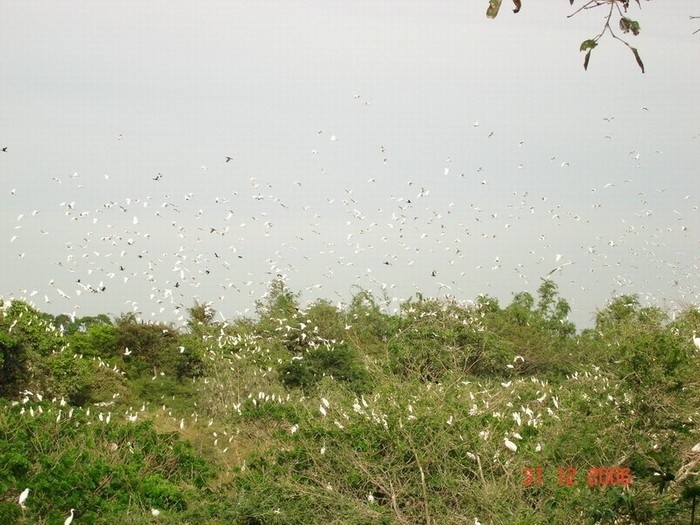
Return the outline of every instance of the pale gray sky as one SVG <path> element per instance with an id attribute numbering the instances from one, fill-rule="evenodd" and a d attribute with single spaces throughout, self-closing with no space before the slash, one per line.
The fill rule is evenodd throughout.
<path id="1" fill-rule="evenodd" d="M 419 290 L 428 296 L 449 294 L 465 301 L 485 292 L 508 304 L 516 291 L 536 291 L 541 277 L 560 264 L 571 262 L 555 278 L 573 308 L 572 319 L 583 328 L 614 293 L 639 293 L 643 301 L 670 309 L 699 301 L 700 115 L 698 57 L 700 42 L 688 17 L 697 6 L 693 1 L 649 2 L 629 12 L 643 27 L 635 41 L 647 69 L 641 75 L 628 48 L 608 37 L 593 52 L 588 72 L 584 72 L 579 44 L 602 28 L 603 7 L 567 20 L 568 2 L 526 2 L 517 16 L 506 2 L 497 20 L 485 19 L 486 1 L 347 1 L 280 2 L 4 2 L 0 28 L 0 143 L 0 187 L 1 297 L 27 297 L 44 311 L 82 315 L 138 311 L 146 319 L 174 321 L 193 300 L 208 301 L 227 319 L 251 307 L 277 273 L 306 299 L 349 300 L 356 285 L 405 300 Z"/>

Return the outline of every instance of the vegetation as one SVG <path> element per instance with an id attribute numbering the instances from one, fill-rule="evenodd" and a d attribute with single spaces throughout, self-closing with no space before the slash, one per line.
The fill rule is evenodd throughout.
<path id="1" fill-rule="evenodd" d="M 132 314 L 75 318 L 48 315 L 21 301 L 0 302 L 0 523 L 63 523 L 72 507 L 79 524 L 231 524 L 354 524 L 474 523 L 491 524 L 584 523 L 595 524 L 687 524 L 695 517 L 700 491 L 700 355 L 690 336 L 700 328 L 700 310 L 690 306 L 672 320 L 659 308 L 642 305 L 635 295 L 618 296 L 595 314 L 595 326 L 579 332 L 568 319 L 569 307 L 552 280 L 544 280 L 536 295 L 521 291 L 504 307 L 487 295 L 469 303 L 416 297 L 405 301 L 397 313 L 385 312 L 369 291 L 360 290 L 346 307 L 320 299 L 303 309 L 296 294 L 277 278 L 257 305 L 255 317 L 218 321 L 210 305 L 193 303 L 185 328 L 143 322 Z M 19 495 L 28 487 L 29 493 L 20 505 Z"/>
<path id="2" fill-rule="evenodd" d="M 628 17 L 628 11 L 630 7 L 630 0 L 583 0 L 569 18 L 582 12 L 591 10 L 600 7 L 607 7 L 607 12 L 604 17 L 603 27 L 600 32 L 592 38 L 584 40 L 580 46 L 580 50 L 586 52 L 583 65 L 587 71 L 592 50 L 597 47 L 601 38 L 607 35 L 625 45 L 631 52 L 639 68 L 643 74 L 646 69 L 637 49 L 619 35 L 621 34 L 636 36 L 641 32 L 641 27 L 639 22 Z M 501 8 L 502 0 L 489 0 L 486 14 L 488 18 L 495 19 Z M 513 0 L 513 13 L 519 13 L 523 7 L 521 0 Z M 634 0 L 640 10 L 641 8 L 640 0 Z M 570 5 L 574 6 L 575 0 L 569 0 Z M 690 16 L 691 20 L 699 18 L 696 16 Z"/>

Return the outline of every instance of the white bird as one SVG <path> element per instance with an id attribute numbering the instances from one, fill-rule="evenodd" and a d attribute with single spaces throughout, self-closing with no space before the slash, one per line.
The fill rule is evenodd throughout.
<path id="1" fill-rule="evenodd" d="M 159 516 L 160 515 L 160 511 L 159 510 L 155 508 L 151 508 L 151 514 L 155 517 Z"/>
<path id="2" fill-rule="evenodd" d="M 512 451 L 515 452 L 517 451 L 517 445 L 511 441 L 507 438 L 504 438 L 504 443 L 506 447 L 507 448 Z"/>
<path id="3" fill-rule="evenodd" d="M 30 490 L 29 488 L 25 488 L 21 493 L 18 501 L 21 508 L 24 510 L 25 506 L 24 504 L 29 494 Z"/>
<path id="4" fill-rule="evenodd" d="M 72 523 L 74 516 L 74 510 L 76 509 L 71 508 L 70 510 L 70 514 L 66 519 L 65 518 L 64 525 L 69 525 Z"/>
<path id="5" fill-rule="evenodd" d="M 693 333 L 693 342 L 697 350 L 700 351 L 700 337 L 697 337 L 695 330 Z"/>

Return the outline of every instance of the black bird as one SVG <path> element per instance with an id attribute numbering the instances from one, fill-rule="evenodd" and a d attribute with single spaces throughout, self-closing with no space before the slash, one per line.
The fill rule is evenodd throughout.
<path id="1" fill-rule="evenodd" d="M 7 152 L 7 147 L 3 147 L 2 150 L 2 152 Z"/>
<path id="2" fill-rule="evenodd" d="M 233 158 L 229 156 L 228 157 L 227 155 L 226 160 L 227 163 L 231 161 L 232 159 L 233 161 Z"/>

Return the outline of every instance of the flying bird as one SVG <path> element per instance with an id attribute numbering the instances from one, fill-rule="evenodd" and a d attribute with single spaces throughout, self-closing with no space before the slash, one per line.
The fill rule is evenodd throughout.
<path id="1" fill-rule="evenodd" d="M 569 261 L 551 270 L 546 276 L 541 279 L 544 280 L 549 280 L 550 276 L 555 273 L 555 272 L 560 271 L 565 267 L 569 265 L 573 264 L 573 261 Z"/>
<path id="2" fill-rule="evenodd" d="M 227 156 L 226 159 L 225 163 L 226 161 L 227 163 L 231 161 L 232 159 L 233 161 L 233 158 L 229 156 Z"/>

